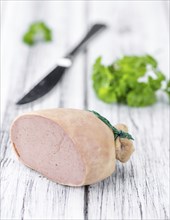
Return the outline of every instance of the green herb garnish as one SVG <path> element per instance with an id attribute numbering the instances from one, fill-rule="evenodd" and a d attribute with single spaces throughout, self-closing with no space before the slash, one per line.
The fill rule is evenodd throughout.
<path id="1" fill-rule="evenodd" d="M 115 141 L 117 137 L 130 139 L 133 140 L 134 140 L 132 136 L 128 133 L 125 132 L 121 130 L 119 130 L 113 126 L 111 124 L 105 117 L 101 116 L 98 112 L 92 110 L 88 110 L 93 113 L 102 121 L 113 131 L 115 139 Z"/>
<path id="2" fill-rule="evenodd" d="M 166 88 L 164 90 L 167 94 L 169 97 L 170 100 L 170 81 L 169 79 L 166 83 Z"/>
<path id="3" fill-rule="evenodd" d="M 164 75 L 158 68 L 157 62 L 154 58 L 149 55 L 143 56 L 125 56 L 120 59 L 116 60 L 112 65 L 106 66 L 101 63 L 102 59 L 101 57 L 97 58 L 97 59 L 93 67 L 93 72 L 92 77 L 94 90 L 99 98 L 100 99 L 107 103 L 115 103 L 113 102 L 128 104 L 126 105 L 139 107 L 144 106 L 148 106 L 154 104 L 157 100 L 156 91 L 162 88 L 162 82 L 166 80 Z M 170 94 L 170 82 L 167 83 L 167 88 L 163 90 L 168 94 Z"/>
<path id="4" fill-rule="evenodd" d="M 51 31 L 44 22 L 36 22 L 32 24 L 29 27 L 28 31 L 24 34 L 23 39 L 23 41 L 27 44 L 31 46 L 40 41 L 51 41 L 52 39 L 52 33 Z"/>

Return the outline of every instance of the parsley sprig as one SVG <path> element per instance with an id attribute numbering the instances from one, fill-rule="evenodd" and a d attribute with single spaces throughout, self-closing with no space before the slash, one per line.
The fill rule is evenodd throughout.
<path id="1" fill-rule="evenodd" d="M 166 80 L 165 75 L 159 70 L 157 61 L 153 57 L 149 55 L 142 56 L 125 56 L 120 59 L 116 60 L 115 62 L 110 65 L 106 66 L 102 64 L 102 57 L 97 58 L 95 63 L 93 67 L 93 72 L 92 76 L 93 84 L 94 89 L 98 97 L 103 101 L 107 103 L 115 103 L 113 102 L 128 104 L 126 105 L 139 107 L 153 105 L 157 100 L 156 91 L 160 89 L 166 92 L 170 97 L 170 82 Z M 163 81 L 166 86 L 163 90 L 162 86 Z"/>
<path id="2" fill-rule="evenodd" d="M 27 44 L 31 46 L 35 44 L 40 41 L 51 41 L 52 39 L 52 32 L 50 28 L 43 22 L 36 22 L 32 23 L 29 27 L 28 31 L 24 34 L 23 39 L 23 41 Z"/>

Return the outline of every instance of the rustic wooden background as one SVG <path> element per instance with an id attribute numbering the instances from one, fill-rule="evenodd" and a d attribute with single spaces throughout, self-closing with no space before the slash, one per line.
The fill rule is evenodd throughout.
<path id="1" fill-rule="evenodd" d="M 155 56 L 159 62 L 161 70 L 168 76 L 169 70 L 169 24 L 168 1 L 144 1 L 113 1 L 26 1 L 1 1 L 1 29 L 2 33 L 1 44 L 1 69 L 2 73 L 1 86 L 2 97 L 1 104 L 2 133 L 1 156 L 1 219 L 50 219 L 94 220 L 141 219 L 169 219 L 169 123 L 169 108 L 168 101 L 164 95 L 159 92 L 159 102 L 153 106 L 144 108 L 132 108 L 118 104 L 108 105 L 103 103 L 97 99 L 92 88 L 91 75 L 92 65 L 97 56 L 102 55 L 104 64 L 108 64 L 123 54 L 138 54 L 149 53 Z M 115 124 L 119 122 L 127 123 L 135 139 L 134 143 L 136 150 L 129 162 L 125 164 L 117 163 L 116 172 L 104 181 L 90 186 L 76 188 L 59 185 L 52 182 L 18 162 L 11 148 L 9 137 L 9 128 L 13 118 L 23 112 L 45 108 L 53 108 L 55 107 L 68 107 L 86 109 L 93 109 L 104 115 Z M 48 72 L 56 65 L 56 60 L 64 55 L 67 50 L 72 48 L 94 22 L 102 22 L 108 24 L 108 29 L 97 37 L 89 44 L 88 48 L 78 55 L 71 69 L 66 73 L 61 81 L 52 92 L 39 101 L 23 106 L 16 106 L 15 102 Z M 26 46 L 21 39 L 29 24 L 38 20 L 44 20 L 53 30 L 53 42 L 45 44 L 39 44 L 33 47 Z"/>

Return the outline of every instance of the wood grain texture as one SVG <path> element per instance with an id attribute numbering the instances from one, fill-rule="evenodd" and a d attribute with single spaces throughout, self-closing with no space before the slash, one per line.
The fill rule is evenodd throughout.
<path id="1" fill-rule="evenodd" d="M 159 62 L 161 70 L 168 76 L 169 72 L 169 20 L 168 5 L 161 1 L 2 1 L 2 32 L 1 47 L 2 77 L 1 88 L 2 94 L 1 115 L 2 119 L 1 140 L 1 219 L 57 219 L 87 220 L 148 219 L 160 220 L 169 219 L 169 124 L 169 106 L 166 98 L 162 93 L 158 94 L 160 100 L 156 105 L 145 108 L 132 108 L 121 105 L 106 105 L 97 99 L 92 88 L 91 73 L 93 63 L 97 56 L 102 55 L 105 65 L 124 54 L 138 54 L 149 53 L 156 57 Z M 131 132 L 135 138 L 135 143 L 136 150 L 130 161 L 125 164 L 117 163 L 116 172 L 104 181 L 90 186 L 76 188 L 62 186 L 52 182 L 18 162 L 11 148 L 9 137 L 9 128 L 14 117 L 23 112 L 54 107 L 65 107 L 94 109 L 104 115 L 114 124 L 122 122 L 128 125 Z M 89 47 L 78 55 L 72 67 L 64 76 L 60 83 L 46 96 L 36 102 L 21 106 L 16 106 L 15 102 L 48 72 L 56 63 L 57 58 L 62 57 L 68 49 L 72 48 L 88 29 L 91 24 L 97 22 L 102 22 L 108 24 L 108 29 L 90 43 Z M 53 41 L 48 44 L 40 44 L 30 48 L 23 44 L 21 38 L 29 24 L 36 20 L 43 20 L 53 29 Z"/>

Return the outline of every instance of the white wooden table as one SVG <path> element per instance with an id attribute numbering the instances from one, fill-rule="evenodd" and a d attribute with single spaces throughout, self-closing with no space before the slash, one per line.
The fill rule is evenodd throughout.
<path id="1" fill-rule="evenodd" d="M 144 108 L 132 108 L 118 104 L 107 105 L 97 99 L 92 88 L 91 73 L 93 64 L 97 56 L 102 55 L 104 64 L 108 64 L 123 54 L 138 54 L 149 53 L 156 57 L 159 62 L 161 70 L 168 76 L 169 70 L 169 40 L 168 1 L 113 1 L 2 1 L 2 13 L 1 17 L 2 31 L 1 48 L 2 80 L 1 84 L 2 96 L 1 114 L 2 122 L 1 167 L 1 219 L 62 219 L 108 220 L 115 219 L 169 219 L 169 124 L 169 106 L 165 96 L 159 93 L 159 102 L 153 106 Z M 23 112 L 39 109 L 52 108 L 56 107 L 67 107 L 96 110 L 108 118 L 114 124 L 121 122 L 126 123 L 135 138 L 134 142 L 136 150 L 131 159 L 125 164 L 117 163 L 116 171 L 112 176 L 101 182 L 90 186 L 76 188 L 59 185 L 52 182 L 18 162 L 11 148 L 9 140 L 9 128 L 13 118 Z M 72 67 L 64 76 L 60 83 L 44 98 L 24 106 L 16 106 L 15 102 L 48 72 L 55 66 L 56 60 L 64 55 L 66 51 L 74 46 L 87 30 L 92 23 L 101 22 L 108 24 L 108 29 L 90 43 L 87 49 L 78 55 Z M 53 42 L 45 44 L 39 44 L 34 47 L 29 47 L 24 44 L 21 39 L 29 24 L 38 20 L 44 21 L 53 29 Z"/>

